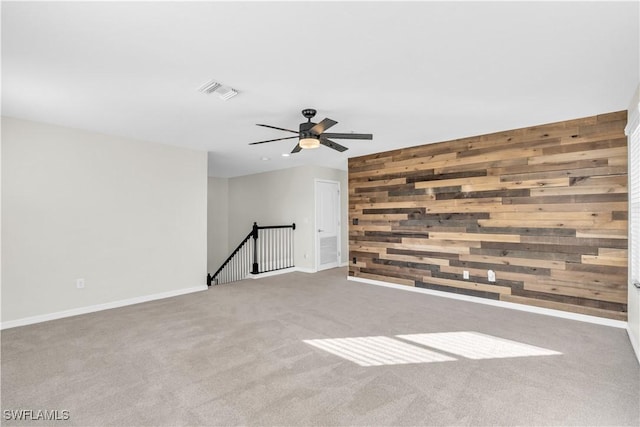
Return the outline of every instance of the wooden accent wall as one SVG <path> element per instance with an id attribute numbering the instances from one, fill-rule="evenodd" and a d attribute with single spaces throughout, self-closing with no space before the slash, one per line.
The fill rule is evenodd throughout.
<path id="1" fill-rule="evenodd" d="M 400 284 L 624 320 L 627 308 L 627 141 L 624 133 L 626 110 L 586 118 L 414 147 L 349 159 L 349 228 L 350 262 L 349 275 Z M 488 269 L 496 271 L 496 282 L 488 282 Z M 469 280 L 462 279 L 465 269 L 471 275 Z"/>

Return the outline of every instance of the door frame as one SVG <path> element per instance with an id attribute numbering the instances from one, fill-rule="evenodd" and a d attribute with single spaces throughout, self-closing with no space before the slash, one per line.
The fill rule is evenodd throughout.
<path id="1" fill-rule="evenodd" d="M 314 236 L 314 269 L 316 272 L 320 271 L 320 245 L 319 234 L 317 231 L 319 226 L 318 223 L 318 183 L 325 183 L 336 184 L 338 189 L 337 206 L 336 205 L 337 210 L 336 214 L 337 218 L 337 266 L 339 267 L 341 264 L 342 253 L 341 248 L 342 243 L 341 240 L 341 232 L 342 228 L 341 219 L 341 186 L 339 181 L 324 179 L 314 179 L 314 226 L 313 230 Z"/>

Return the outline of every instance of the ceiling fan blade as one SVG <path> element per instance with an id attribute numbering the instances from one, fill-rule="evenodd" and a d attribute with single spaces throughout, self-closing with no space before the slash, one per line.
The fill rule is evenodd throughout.
<path id="1" fill-rule="evenodd" d="M 310 132 L 319 135 L 323 133 L 326 130 L 338 123 L 338 122 L 328 118 L 325 118 L 320 122 L 313 126 L 310 130 Z"/>
<path id="2" fill-rule="evenodd" d="M 291 136 L 293 137 L 289 137 L 274 139 L 262 141 L 257 142 L 249 143 L 249 145 L 253 145 L 266 143 L 275 141 L 286 140 L 290 139 L 299 138 L 296 136 Z"/>
<path id="3" fill-rule="evenodd" d="M 372 134 L 366 134 L 344 133 L 325 133 L 321 136 L 324 136 L 328 138 L 341 139 L 353 139 L 368 140 L 372 140 L 373 136 Z"/>
<path id="4" fill-rule="evenodd" d="M 298 143 L 293 149 L 291 152 L 292 153 L 297 153 L 301 151 L 302 149 L 302 148 Z"/>
<path id="5" fill-rule="evenodd" d="M 323 138 L 319 139 L 321 144 L 331 148 L 340 152 L 343 152 L 349 149 L 333 141 L 327 139 L 323 137 Z"/>
<path id="6" fill-rule="evenodd" d="M 257 124 L 257 126 L 260 126 L 274 129 L 279 130 L 291 132 L 296 134 L 300 133 L 298 131 L 277 127 L 269 125 L 261 124 Z"/>

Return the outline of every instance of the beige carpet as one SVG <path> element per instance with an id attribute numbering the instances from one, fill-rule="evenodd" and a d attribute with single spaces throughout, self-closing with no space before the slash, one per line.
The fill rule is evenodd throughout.
<path id="1" fill-rule="evenodd" d="M 105 426 L 261 425 L 266 426 L 488 425 L 640 425 L 640 370 L 624 330 L 424 295 L 347 281 L 345 268 L 314 274 L 295 273 L 217 286 L 199 293 L 2 331 L 2 425 Z M 545 355 L 475 359 L 455 353 L 456 349 L 434 348 L 433 337 L 442 332 L 472 332 L 552 351 Z M 426 357 L 424 362 L 395 364 L 387 349 L 371 349 L 383 363 L 379 366 L 364 366 L 302 340 L 376 336 L 415 356 Z M 69 410 L 67 421 L 6 421 L 6 410 Z M 370 347 L 371 341 L 356 341 Z"/>

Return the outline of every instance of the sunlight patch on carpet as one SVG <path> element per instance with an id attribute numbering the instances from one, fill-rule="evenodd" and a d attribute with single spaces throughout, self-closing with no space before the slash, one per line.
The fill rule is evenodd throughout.
<path id="1" fill-rule="evenodd" d="M 425 349 L 384 336 L 377 337 L 363 337 L 305 340 L 303 342 L 353 362 L 361 366 L 373 366 L 438 362 L 457 360 L 452 357 Z"/>
<path id="2" fill-rule="evenodd" d="M 496 337 L 475 332 L 446 332 L 442 333 L 434 333 L 401 335 L 397 335 L 398 338 L 409 341 L 428 347 L 472 359 L 485 359 L 519 357 L 535 356 L 556 355 L 563 354 L 556 351 Z"/>

